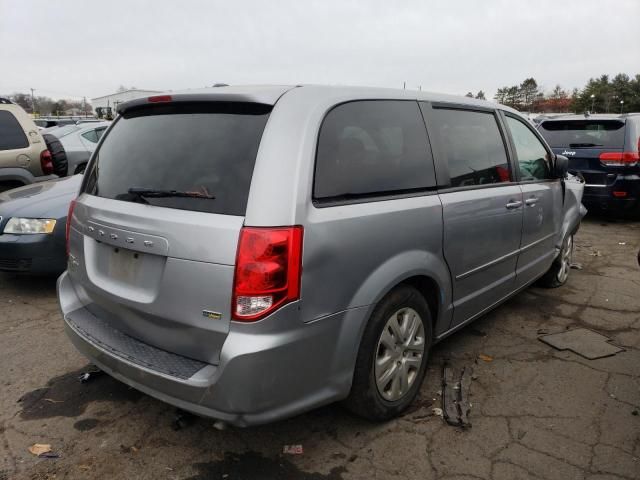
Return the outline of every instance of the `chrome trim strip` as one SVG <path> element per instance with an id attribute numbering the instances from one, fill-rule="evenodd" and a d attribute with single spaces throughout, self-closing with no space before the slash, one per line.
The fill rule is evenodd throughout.
<path id="1" fill-rule="evenodd" d="M 609 185 L 595 184 L 589 184 L 585 183 L 585 187 L 605 188 Z"/>
<path id="2" fill-rule="evenodd" d="M 527 250 L 546 240 L 555 235 L 555 231 L 527 245 L 507 254 L 468 271 L 456 276 L 454 280 L 460 280 L 465 278 L 473 274 L 486 269 L 496 264 L 506 260 Z"/>
<path id="3" fill-rule="evenodd" d="M 520 249 L 517 250 L 500 257 L 480 266 L 474 268 L 455 277 L 456 280 L 460 280 L 480 271 L 481 271 L 494 265 L 510 258 L 515 255 L 520 254 Z"/>

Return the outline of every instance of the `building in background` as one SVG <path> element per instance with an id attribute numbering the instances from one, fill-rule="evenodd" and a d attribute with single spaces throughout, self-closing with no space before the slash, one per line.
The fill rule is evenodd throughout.
<path id="1" fill-rule="evenodd" d="M 153 90 L 132 89 L 127 89 L 111 94 L 91 99 L 92 106 L 97 113 L 99 107 L 105 110 L 110 107 L 114 115 L 117 109 L 118 105 L 124 102 L 138 98 L 153 95 L 161 92 Z"/>

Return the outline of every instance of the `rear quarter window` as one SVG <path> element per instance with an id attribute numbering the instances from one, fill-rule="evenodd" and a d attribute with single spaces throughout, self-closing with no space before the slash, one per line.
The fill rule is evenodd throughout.
<path id="1" fill-rule="evenodd" d="M 11 112 L 4 110 L 0 110 L 0 150 L 9 150 L 26 148 L 29 146 L 29 142 L 19 122 Z"/>
<path id="2" fill-rule="evenodd" d="M 123 201 L 136 202 L 171 208 L 232 215 L 245 215 L 251 180 L 258 149 L 271 107 L 263 104 L 216 102 L 150 106 L 127 112 L 115 122 L 96 153 L 95 160 L 90 168 L 83 191 L 101 197 Z M 132 188 L 185 192 L 216 198 L 144 197 L 128 192 Z"/>
<path id="3" fill-rule="evenodd" d="M 426 131 L 417 102 L 410 101 L 374 100 L 368 101 L 354 101 L 336 106 L 326 116 L 320 128 L 316 158 L 313 197 L 318 200 L 336 200 L 385 195 L 423 190 L 435 186 L 435 175 L 431 152 Z"/>

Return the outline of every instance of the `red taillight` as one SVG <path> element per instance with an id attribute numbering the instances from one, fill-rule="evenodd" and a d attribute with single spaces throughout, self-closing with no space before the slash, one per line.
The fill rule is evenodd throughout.
<path id="1" fill-rule="evenodd" d="M 627 192 L 625 191 L 613 191 L 613 196 L 617 197 L 618 198 L 622 198 L 627 196 Z"/>
<path id="2" fill-rule="evenodd" d="M 172 96 L 170 95 L 156 95 L 158 96 L 152 96 L 147 98 L 148 102 L 153 103 L 168 102 L 172 101 Z"/>
<path id="3" fill-rule="evenodd" d="M 263 318 L 286 303 L 299 299 L 300 295 L 300 286 L 303 230 L 302 226 L 268 228 L 256 227 L 243 227 L 240 233 L 235 271 L 232 304 L 232 318 L 241 321 L 255 321 Z"/>
<path id="4" fill-rule="evenodd" d="M 68 213 L 66 221 L 66 250 L 67 256 L 69 253 L 69 246 L 70 228 L 73 214 L 76 203 L 76 200 L 72 200 L 69 206 Z"/>
<path id="5" fill-rule="evenodd" d="M 635 166 L 640 159 L 640 154 L 637 152 L 605 152 L 600 154 L 599 159 L 602 164 L 608 166 Z"/>
<path id="6" fill-rule="evenodd" d="M 44 175 L 49 175 L 54 172 L 52 156 L 49 150 L 47 149 L 42 151 L 40 155 L 40 161 L 42 170 Z"/>

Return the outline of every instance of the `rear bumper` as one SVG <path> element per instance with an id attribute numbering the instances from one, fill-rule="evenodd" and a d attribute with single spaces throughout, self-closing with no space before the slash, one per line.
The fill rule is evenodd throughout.
<path id="1" fill-rule="evenodd" d="M 640 175 L 620 175 L 606 185 L 585 185 L 585 189 L 583 197 L 583 202 L 587 207 L 618 211 L 628 211 L 636 209 L 640 209 Z M 625 192 L 622 197 L 620 192 Z"/>
<path id="2" fill-rule="evenodd" d="M 357 348 L 368 309 L 364 307 L 342 312 L 308 323 L 300 322 L 298 305 L 291 304 L 264 320 L 251 325 L 233 324 L 222 349 L 219 365 L 211 365 L 157 349 L 117 332 L 89 312 L 76 294 L 71 280 L 66 272 L 58 279 L 58 292 L 67 334 L 76 348 L 92 362 L 114 378 L 160 400 L 196 414 L 221 420 L 237 426 L 257 425 L 292 416 L 347 396 L 350 389 Z"/>
<path id="3" fill-rule="evenodd" d="M 0 235 L 0 271 L 29 274 L 58 275 L 66 269 L 66 259 L 64 241 L 56 237 L 55 233 L 53 234 L 19 235 L 4 234 Z"/>

